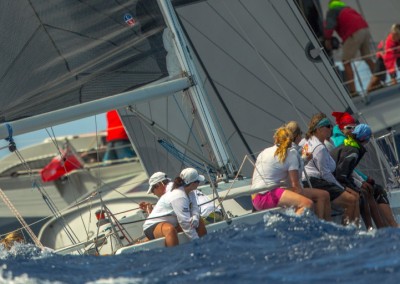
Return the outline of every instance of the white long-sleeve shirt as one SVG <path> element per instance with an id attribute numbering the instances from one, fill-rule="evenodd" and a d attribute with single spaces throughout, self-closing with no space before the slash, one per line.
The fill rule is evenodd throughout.
<path id="1" fill-rule="evenodd" d="M 195 197 L 192 201 L 182 187 L 165 193 L 159 200 L 146 220 L 143 225 L 143 230 L 145 230 L 151 226 L 157 223 L 163 222 L 167 222 L 171 224 L 175 227 L 179 224 L 184 232 L 191 240 L 199 238 L 195 228 L 191 227 L 191 218 L 195 213 L 199 218 L 199 212 Z"/>
<path id="2" fill-rule="evenodd" d="M 312 153 L 312 158 L 305 167 L 305 170 L 308 176 L 311 177 L 319 178 L 337 185 L 341 188 L 344 189 L 344 188 L 336 179 L 333 174 L 336 168 L 336 163 L 330 155 L 327 148 L 324 144 L 320 142 L 318 138 L 313 136 L 308 140 L 307 140 L 303 147 L 308 147 L 307 151 Z M 307 180 L 306 179 L 303 173 L 303 180 Z"/>

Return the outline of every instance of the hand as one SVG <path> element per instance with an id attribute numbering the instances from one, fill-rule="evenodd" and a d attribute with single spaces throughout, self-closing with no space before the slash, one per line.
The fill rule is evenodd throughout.
<path id="1" fill-rule="evenodd" d="M 361 188 L 365 190 L 371 194 L 372 195 L 373 195 L 373 191 L 374 191 L 373 187 L 370 183 L 366 182 L 363 182 Z"/>
<path id="2" fill-rule="evenodd" d="M 330 39 L 326 39 L 325 42 L 324 46 L 327 51 L 333 50 L 332 49 L 332 43 Z"/>
<path id="3" fill-rule="evenodd" d="M 313 154 L 309 152 L 306 152 L 304 156 L 305 160 L 308 161 L 309 161 L 313 158 Z"/>
<path id="4" fill-rule="evenodd" d="M 190 220 L 190 224 L 192 228 L 197 228 L 199 225 L 199 216 L 197 215 L 193 215 Z"/>
<path id="5" fill-rule="evenodd" d="M 150 214 L 151 213 L 153 209 L 153 205 L 151 203 L 147 202 L 140 202 L 139 205 L 140 209 L 144 211 L 148 214 Z"/>
<path id="6" fill-rule="evenodd" d="M 375 185 L 375 180 L 372 178 L 368 176 L 367 180 L 365 181 L 368 183 L 373 186 Z"/>

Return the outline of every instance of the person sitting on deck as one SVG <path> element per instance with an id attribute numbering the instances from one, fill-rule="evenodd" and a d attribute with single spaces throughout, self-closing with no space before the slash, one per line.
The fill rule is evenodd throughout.
<path id="1" fill-rule="evenodd" d="M 306 175 L 303 175 L 303 185 L 306 186 L 310 182 L 313 187 L 328 191 L 329 192 L 332 205 L 340 207 L 344 209 L 342 224 L 346 225 L 350 222 L 358 223 L 360 214 L 359 211 L 359 194 L 351 189 L 342 185 L 338 182 L 333 174 L 336 167 L 336 163 L 330 155 L 328 150 L 324 143 L 331 135 L 332 124 L 324 113 L 317 113 L 311 118 L 306 136 L 306 140 L 302 140 L 303 147 L 312 154 L 312 158 L 305 167 L 305 171 L 309 179 L 308 182 Z"/>
<path id="2" fill-rule="evenodd" d="M 389 201 L 386 190 L 380 185 L 376 183 L 374 179 L 370 176 L 365 175 L 363 172 L 356 168 L 353 172 L 353 176 L 354 182 L 359 188 L 364 188 L 369 191 L 373 191 L 374 198 L 378 206 L 380 215 L 376 216 L 374 211 L 372 211 L 372 217 L 375 223 L 378 228 L 381 226 L 379 220 L 381 216 L 384 226 L 398 227 L 398 225 L 394 217 Z M 332 114 L 336 119 L 336 124 L 333 129 L 333 133 L 331 139 L 334 147 L 337 147 L 343 144 L 348 134 L 352 134 L 351 133 L 357 125 L 356 121 L 349 113 L 343 112 L 333 112 Z"/>
<path id="3" fill-rule="evenodd" d="M 318 217 L 327 221 L 331 221 L 331 210 L 330 197 L 328 192 L 319 189 L 313 188 L 309 185 L 303 187 L 301 194 L 312 200 L 314 203 L 315 213 Z M 300 151 L 303 149 L 298 145 L 302 139 L 302 132 L 299 125 L 296 121 L 290 121 L 284 126 L 289 132 L 291 136 L 292 142 L 292 148 L 296 153 L 297 158 L 299 162 L 299 179 L 301 179 L 304 168 L 304 163 L 310 161 L 311 157 L 310 153 L 304 153 L 304 155 L 300 156 Z M 300 186 L 304 186 L 303 185 L 300 181 Z"/>
<path id="4" fill-rule="evenodd" d="M 200 182 L 205 180 L 204 176 L 198 174 L 196 170 L 192 168 L 186 168 L 181 173 L 179 177 L 175 178 L 172 190 L 162 195 L 152 211 L 143 225 L 143 229 L 146 236 L 149 240 L 165 237 L 165 243 L 166 247 L 179 245 L 178 232 L 183 231 L 191 241 L 207 234 L 205 226 L 198 213 L 194 208 L 198 208 L 195 200 L 190 200 L 188 196 L 190 192 L 196 189 Z"/>
<path id="5" fill-rule="evenodd" d="M 223 220 L 223 215 L 220 209 L 214 206 L 214 202 L 210 200 L 210 198 L 202 193 L 200 190 L 196 189 L 189 193 L 189 199 L 195 201 L 198 205 L 200 214 L 203 220 L 207 224 L 217 222 Z M 172 190 L 173 184 L 164 172 L 155 172 L 149 179 L 149 188 L 147 192 L 149 194 L 153 193 L 155 195 L 159 198 L 167 192 L 169 192 Z M 138 206 L 149 215 L 153 209 L 153 204 L 148 202 L 141 202 Z"/>
<path id="6" fill-rule="evenodd" d="M 274 135 L 274 146 L 265 149 L 258 155 L 255 166 L 252 178 L 251 189 L 260 189 L 261 192 L 252 195 L 253 206 L 256 211 L 277 207 L 294 207 L 295 213 L 299 215 L 303 213 L 305 209 L 313 209 L 313 201 L 302 195 L 303 190 L 300 184 L 299 175 L 299 162 L 296 151 L 291 150 L 292 142 L 291 133 L 284 127 L 277 129 Z"/>
<path id="7" fill-rule="evenodd" d="M 376 54 L 376 60 L 374 72 L 369 83 L 367 90 L 369 92 L 383 87 L 383 84 L 386 80 L 387 71 L 389 73 L 391 80 L 391 85 L 397 84 L 397 74 L 396 65 L 399 66 L 400 64 L 400 24 L 393 24 L 389 33 L 385 40 L 381 41 L 378 45 L 378 50 Z"/>

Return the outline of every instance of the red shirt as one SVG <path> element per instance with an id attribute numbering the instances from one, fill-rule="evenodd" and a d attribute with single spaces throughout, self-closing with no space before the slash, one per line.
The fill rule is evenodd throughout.
<path id="1" fill-rule="evenodd" d="M 106 138 L 107 142 L 113 141 L 116 140 L 129 140 L 119 116 L 118 112 L 116 110 L 112 110 L 112 111 L 107 112 L 106 116 L 107 120 L 107 136 Z"/>
<path id="2" fill-rule="evenodd" d="M 349 37 L 361 29 L 368 28 L 368 24 L 358 12 L 353 9 L 349 7 L 344 7 L 342 8 L 338 8 L 330 9 L 327 14 L 325 33 L 326 39 L 331 39 L 334 29 L 341 38 L 344 43 L 347 39 Z"/>
<path id="3" fill-rule="evenodd" d="M 387 36 L 386 40 L 382 41 L 378 44 L 378 48 L 377 57 L 382 57 L 386 68 L 389 74 L 397 73 L 396 72 L 396 62 L 399 57 L 400 59 L 400 42 L 396 41 L 393 40 L 393 34 L 391 33 Z"/>

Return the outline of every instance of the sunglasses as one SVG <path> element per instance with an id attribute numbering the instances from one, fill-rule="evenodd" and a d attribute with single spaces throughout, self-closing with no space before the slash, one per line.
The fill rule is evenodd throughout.
<path id="1" fill-rule="evenodd" d="M 328 126 L 321 126 L 323 127 L 327 127 L 325 128 L 331 129 L 332 125 L 326 125 Z"/>
<path id="2" fill-rule="evenodd" d="M 343 129 L 350 130 L 354 130 L 355 128 L 355 126 L 352 126 L 348 125 L 343 127 L 345 128 Z"/>

